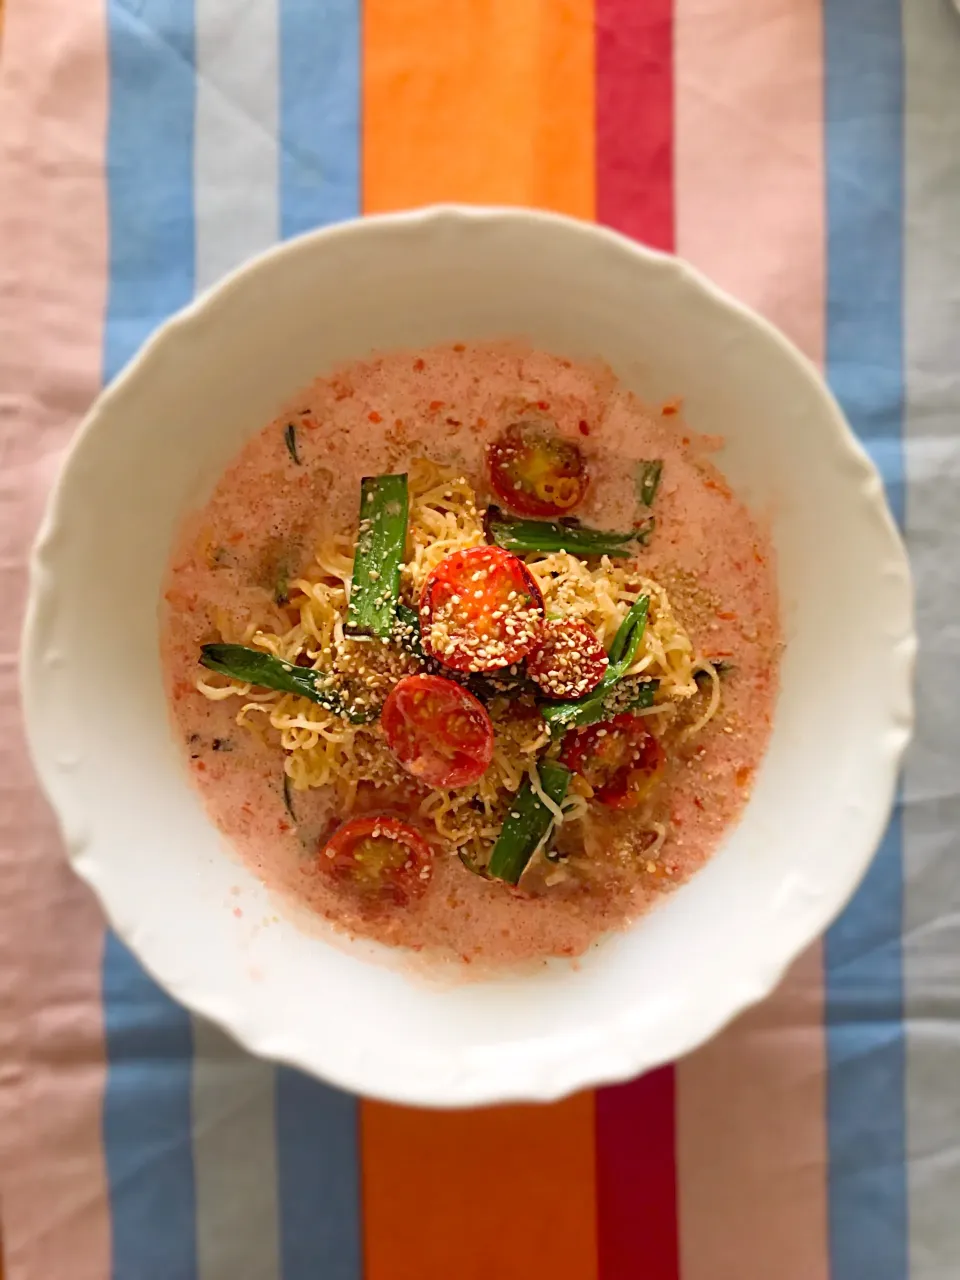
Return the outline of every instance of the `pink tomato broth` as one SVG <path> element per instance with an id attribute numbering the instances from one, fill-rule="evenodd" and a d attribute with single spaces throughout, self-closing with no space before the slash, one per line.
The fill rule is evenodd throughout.
<path id="1" fill-rule="evenodd" d="M 304 389 L 277 418 L 247 442 L 201 511 L 191 514 L 180 533 L 167 575 L 162 635 L 165 678 L 177 736 L 211 818 L 263 883 L 344 929 L 390 944 L 493 964 L 580 954 L 605 932 L 623 928 L 703 866 L 742 810 L 769 737 L 777 689 L 780 636 L 774 562 L 768 533 L 735 496 L 710 458 L 722 442 L 693 434 L 678 403 L 646 408 L 600 363 L 577 363 L 505 342 L 391 353 L 341 368 Z M 270 612 L 279 563 L 292 580 L 308 566 L 320 539 L 336 531 L 355 535 L 361 477 L 404 469 L 417 455 L 463 470 L 484 502 L 489 496 L 484 459 L 487 444 L 516 419 L 524 404 L 534 405 L 584 452 L 590 485 L 578 517 L 597 528 L 628 529 L 638 516 L 634 464 L 644 459 L 663 459 L 654 535 L 637 557 L 641 572 L 666 587 L 675 612 L 703 656 L 728 664 L 719 711 L 697 737 L 671 743 L 657 802 L 667 833 L 655 859 L 612 857 L 608 874 L 558 884 L 510 887 L 471 875 L 456 856 L 438 856 L 427 892 L 403 909 L 371 913 L 319 868 L 318 846 L 341 815 L 325 788 L 284 793 L 282 751 L 276 734 L 237 727 L 238 699 L 211 702 L 196 689 L 200 645 L 220 638 L 214 620 L 221 609 L 239 624 Z M 413 782 L 389 795 L 360 787 L 355 811 L 407 812 L 415 823 L 421 792 Z M 591 843 L 616 851 L 629 836 L 632 815 L 598 808 L 589 819 L 602 838 Z M 564 828 L 557 839 L 561 849 L 576 837 Z M 295 425 L 296 462 L 289 447 L 290 424 Z"/>

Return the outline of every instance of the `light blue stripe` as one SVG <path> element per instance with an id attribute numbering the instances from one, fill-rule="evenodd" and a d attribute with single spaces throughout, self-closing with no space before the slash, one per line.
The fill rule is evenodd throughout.
<path id="1" fill-rule="evenodd" d="M 902 294 L 903 174 L 903 64 L 900 0 L 825 0 L 827 233 L 828 237 L 827 373 L 852 424 L 880 468 L 894 513 L 901 522 L 905 500 L 902 431 L 904 397 Z M 829 1217 L 832 1280 L 904 1280 L 907 1275 L 907 1203 L 905 1157 L 905 1047 L 903 1018 L 902 927 L 903 903 L 901 816 L 898 808 L 867 878 L 850 907 L 827 935 L 825 948 L 828 1075 Z"/>
<path id="2" fill-rule="evenodd" d="M 360 210 L 360 0 L 280 0 L 280 223 L 283 239 L 328 223 L 356 216 Z"/>
<path id="3" fill-rule="evenodd" d="M 280 0 L 280 225 L 283 238 L 360 213 L 360 0 Z M 283 1280 L 360 1280 L 362 1273 L 361 1215 L 357 1100 L 288 1069 L 279 1069 L 276 1081 L 277 1152 Z"/>
<path id="4" fill-rule="evenodd" d="M 192 299 L 194 280 L 193 171 L 194 72 L 194 17 L 192 0 L 108 0 L 110 104 L 107 147 L 110 275 L 104 345 L 104 374 L 109 379 L 117 373 L 161 320 Z M 112 1275 L 117 1280 L 194 1280 L 196 1273 L 196 1217 L 191 1125 L 191 1018 L 149 979 L 129 951 L 111 934 L 106 943 L 102 974 L 108 1068 L 104 1102 L 104 1142 L 112 1212 Z"/>

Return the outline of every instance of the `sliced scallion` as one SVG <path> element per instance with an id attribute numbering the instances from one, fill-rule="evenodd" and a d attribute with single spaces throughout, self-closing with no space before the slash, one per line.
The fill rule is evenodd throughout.
<path id="1" fill-rule="evenodd" d="M 554 736 L 561 736 L 567 729 L 580 728 L 603 721 L 612 719 L 618 715 L 653 706 L 659 683 L 657 679 L 646 680 L 631 677 L 619 681 L 611 686 L 600 686 L 590 694 L 575 702 L 542 702 L 539 707 L 542 716 Z"/>
<path id="2" fill-rule="evenodd" d="M 544 701 L 540 703 L 540 712 L 554 734 L 558 735 L 570 728 L 579 728 L 608 718 L 631 708 L 619 705 L 616 711 L 610 711 L 612 694 L 634 661 L 645 631 L 649 607 L 649 596 L 641 595 L 633 604 L 620 625 L 608 654 L 608 667 L 602 679 L 595 689 L 580 699 L 564 701 Z M 652 706 L 654 692 L 659 686 L 655 681 L 637 682 L 632 707 Z"/>
<path id="3" fill-rule="evenodd" d="M 491 853 L 487 869 L 487 876 L 516 885 L 535 851 L 548 837 L 554 821 L 553 813 L 541 800 L 527 779 L 517 794 Z M 544 792 L 555 804 L 561 805 L 573 774 L 557 761 L 545 759 L 538 764 L 540 784 Z"/>
<path id="4" fill-rule="evenodd" d="M 285 429 L 284 433 L 284 437 L 287 449 L 294 463 L 298 466 L 302 465 L 298 450 L 296 427 L 294 423 L 289 423 Z"/>
<path id="5" fill-rule="evenodd" d="M 656 521 L 655 517 L 651 515 L 636 529 L 635 538 L 638 543 L 643 546 L 648 545 L 656 527 Z"/>
<path id="6" fill-rule="evenodd" d="M 293 821 L 296 821 L 296 815 L 293 806 L 293 801 L 291 780 L 288 774 L 284 771 L 283 776 L 282 789 L 284 805 L 286 810 Z"/>
<path id="7" fill-rule="evenodd" d="M 638 597 L 628 611 L 616 633 L 608 655 L 608 675 L 614 673 L 614 679 L 619 679 L 634 660 L 645 631 L 649 608 L 649 597 L 645 594 Z"/>
<path id="8" fill-rule="evenodd" d="M 213 643 L 202 646 L 200 664 L 209 669 L 245 683 L 303 697 L 355 723 L 365 723 L 374 718 L 378 712 L 359 709 L 348 705 L 339 690 L 328 683 L 329 678 L 324 672 L 297 666 L 260 650 L 241 645 Z"/>
<path id="9" fill-rule="evenodd" d="M 637 497 L 641 504 L 647 507 L 652 506 L 655 497 L 661 480 L 663 465 L 663 461 L 658 459 L 637 462 L 635 476 Z"/>
<path id="10" fill-rule="evenodd" d="M 405 548 L 408 514 L 407 476 L 403 474 L 366 477 L 362 480 L 359 524 L 349 605 L 345 629 L 347 635 L 366 635 L 387 639 L 395 628 L 400 584 L 400 572 Z"/>
<path id="11" fill-rule="evenodd" d="M 636 540 L 637 534 L 632 530 L 627 533 L 598 530 L 584 526 L 574 519 L 557 521 L 524 519 L 515 519 L 506 515 L 497 506 L 489 506 L 486 513 L 485 527 L 489 539 L 502 548 L 513 553 L 542 552 L 548 553 L 562 551 L 585 556 L 599 556 L 626 557 L 631 554 L 625 545 Z"/>
<path id="12" fill-rule="evenodd" d="M 417 611 L 403 604 L 398 604 L 396 608 L 396 615 L 393 636 L 396 642 L 405 650 L 425 662 L 428 658 L 423 649 L 419 617 Z"/>

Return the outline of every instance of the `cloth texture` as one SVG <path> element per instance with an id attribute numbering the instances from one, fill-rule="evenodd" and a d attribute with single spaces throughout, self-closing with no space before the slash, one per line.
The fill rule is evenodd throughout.
<path id="1" fill-rule="evenodd" d="M 951 0 L 7 0 L 0 45 L 0 1208 L 8 1280 L 813 1280 L 954 1280 L 960 1271 L 960 138 L 960 22 Z M 250 1057 L 161 992 L 107 926 L 90 893 L 74 877 L 26 756 L 16 678 L 29 546 L 70 436 L 94 398 L 161 321 L 250 255 L 290 235 L 342 218 L 441 200 L 536 205 L 599 221 L 682 256 L 780 326 L 821 367 L 879 468 L 912 557 L 919 620 L 918 723 L 895 816 L 865 882 L 838 922 L 793 967 L 776 993 L 688 1058 L 629 1084 L 584 1093 L 552 1106 L 435 1114 L 363 1101 Z"/>

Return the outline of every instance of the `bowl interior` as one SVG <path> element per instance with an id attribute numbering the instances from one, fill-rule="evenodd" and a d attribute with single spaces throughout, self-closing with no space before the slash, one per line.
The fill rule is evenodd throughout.
<path id="1" fill-rule="evenodd" d="M 904 554 L 883 505 L 880 484 L 811 368 L 779 337 L 674 260 L 647 253 L 608 233 L 542 215 L 449 210 L 351 225 L 305 238 L 259 260 L 169 324 L 94 409 L 60 479 L 37 553 L 25 672 L 29 728 L 38 766 L 62 818 L 76 866 L 98 889 L 117 928 L 169 990 L 256 1048 L 361 1091 L 425 1104 L 552 1096 L 588 1082 L 627 1076 L 690 1048 L 771 986 L 787 962 L 823 927 L 851 893 L 879 839 L 909 721 L 910 605 Z M 773 524 L 786 645 L 775 731 L 746 814 L 707 868 L 631 931 L 607 941 L 574 966 L 557 962 L 525 976 L 467 985 L 431 983 L 369 960 L 370 944 L 329 943 L 293 921 L 225 847 L 191 788 L 170 731 L 158 659 L 158 599 L 171 540 L 184 512 L 201 502 L 242 442 L 317 372 L 374 350 L 511 335 L 573 357 L 602 357 L 647 401 L 681 395 L 692 427 L 727 438 L 720 464 L 739 493 Z"/>

